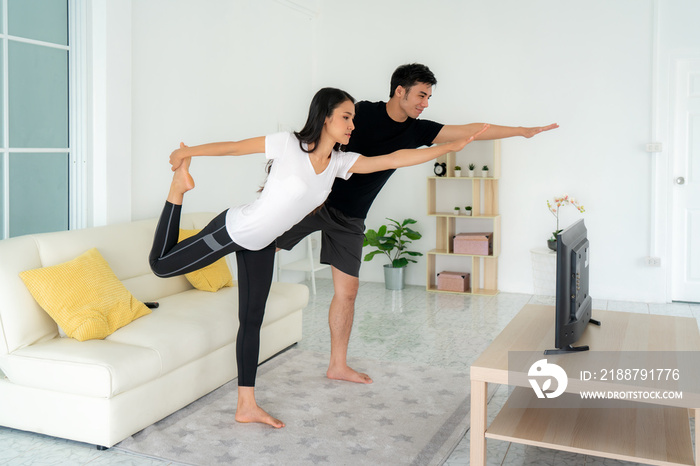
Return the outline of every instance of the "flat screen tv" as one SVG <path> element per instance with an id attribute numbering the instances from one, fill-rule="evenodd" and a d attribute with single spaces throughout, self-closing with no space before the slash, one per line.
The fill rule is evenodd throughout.
<path id="1" fill-rule="evenodd" d="M 555 345 L 556 349 L 546 350 L 544 354 L 557 354 L 589 350 L 588 346 L 573 346 L 581 337 L 589 323 L 600 325 L 598 321 L 592 319 L 592 301 L 589 291 L 589 274 L 590 246 L 587 237 L 587 231 L 582 218 L 557 234 L 555 330 Z"/>

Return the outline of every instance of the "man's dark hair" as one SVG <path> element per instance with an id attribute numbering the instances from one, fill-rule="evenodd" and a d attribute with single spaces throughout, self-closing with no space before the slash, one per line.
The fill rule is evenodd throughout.
<path id="1" fill-rule="evenodd" d="M 418 83 L 424 83 L 433 86 L 437 84 L 437 81 L 434 75 L 427 66 L 420 64 L 414 63 L 399 66 L 392 75 L 391 80 L 390 98 L 394 96 L 395 91 L 398 86 L 401 86 L 408 91 L 412 86 Z"/>

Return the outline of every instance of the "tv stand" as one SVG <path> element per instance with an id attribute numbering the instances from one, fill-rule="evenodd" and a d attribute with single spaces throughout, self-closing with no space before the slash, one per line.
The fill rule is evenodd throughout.
<path id="1" fill-rule="evenodd" d="M 589 346 L 586 345 L 575 347 L 571 345 L 568 345 L 563 348 L 549 349 L 544 351 L 544 355 L 548 355 L 563 354 L 581 352 L 589 350 Z M 594 325 L 601 326 L 601 322 L 597 320 L 593 319 L 589 319 L 589 323 Z"/>
<path id="2" fill-rule="evenodd" d="M 700 384 L 684 391 L 683 399 L 629 402 L 624 408 L 606 409 L 581 407 L 562 409 L 542 408 L 529 382 L 527 369 L 509 367 L 509 352 L 543 353 L 554 337 L 553 306 L 526 305 L 502 331 L 471 366 L 470 461 L 471 466 L 486 465 L 487 438 L 492 442 L 498 440 L 626 461 L 659 465 L 700 465 L 700 447 L 694 457 L 689 420 L 689 414 L 700 420 Z M 569 382 L 567 389 L 574 397 L 581 386 L 575 367 L 588 359 L 600 358 L 599 352 L 700 352 L 700 334 L 696 320 L 691 318 L 594 310 L 595 315 L 607 323 L 604 327 L 589 326 L 579 342 L 594 349 L 573 358 L 560 357 L 552 359 L 567 372 Z M 488 426 L 488 383 L 516 386 L 510 398 Z M 591 390 L 609 390 L 611 386 L 599 381 L 588 381 L 586 387 Z M 695 446 L 700 445 L 700 428 L 695 428 Z M 635 385 L 624 385 L 629 390 L 640 388 Z"/>
<path id="3" fill-rule="evenodd" d="M 590 350 L 588 345 L 579 346 L 575 347 L 571 345 L 568 345 L 563 348 L 551 349 L 544 350 L 544 354 L 547 355 L 563 354 L 581 352 Z"/>

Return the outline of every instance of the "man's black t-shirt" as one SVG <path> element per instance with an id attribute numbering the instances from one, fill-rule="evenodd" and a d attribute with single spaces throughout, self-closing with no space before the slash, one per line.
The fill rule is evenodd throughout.
<path id="1" fill-rule="evenodd" d="M 375 102 L 361 101 L 356 104 L 355 127 L 348 145 L 348 151 L 354 152 L 367 156 L 384 155 L 402 149 L 412 149 L 431 144 L 444 125 L 428 120 L 420 120 L 409 118 L 404 122 L 397 122 L 391 119 L 387 113 L 385 102 Z M 336 178 L 326 204 L 351 217 L 366 218 L 369 208 L 383 186 L 395 170 L 392 170 L 366 174 L 354 174 L 347 180 Z"/>

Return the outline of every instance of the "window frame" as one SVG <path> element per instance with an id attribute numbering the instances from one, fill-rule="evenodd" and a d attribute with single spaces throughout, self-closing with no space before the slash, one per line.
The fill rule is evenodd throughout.
<path id="1" fill-rule="evenodd" d="M 87 0 L 68 0 L 67 26 L 68 30 L 68 45 L 63 45 L 9 35 L 8 8 L 8 0 L 0 0 L 2 11 L 2 29 L 0 36 L 2 51 L 2 110 L 3 120 L 2 124 L 3 140 L 0 150 L 0 163 L 2 163 L 3 217 L 0 239 L 10 238 L 10 197 L 9 162 L 11 153 L 67 153 L 69 159 L 68 204 L 68 229 L 85 228 L 87 220 L 87 176 L 87 102 L 88 98 L 87 77 Z M 9 145 L 9 45 L 12 41 L 66 50 L 68 54 L 68 123 L 69 131 L 67 148 L 14 148 Z"/>

